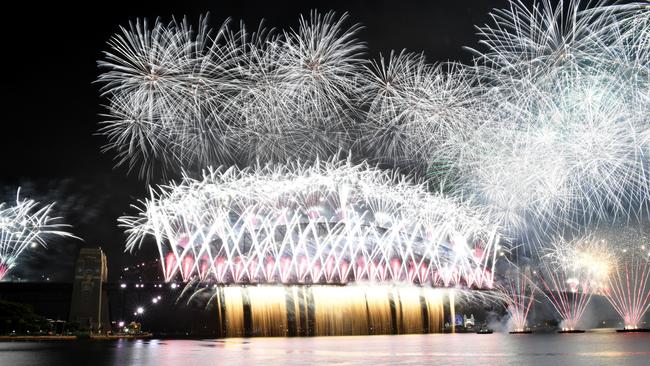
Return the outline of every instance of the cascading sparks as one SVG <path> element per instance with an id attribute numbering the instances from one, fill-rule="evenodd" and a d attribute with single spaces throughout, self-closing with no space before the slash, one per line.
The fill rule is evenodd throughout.
<path id="1" fill-rule="evenodd" d="M 252 286 L 218 287 L 216 297 L 217 310 L 220 314 L 222 334 L 229 337 L 254 336 L 285 336 L 308 335 L 322 336 L 345 335 L 388 334 L 437 333 L 442 331 L 444 312 L 443 302 L 447 297 L 447 290 L 408 286 L 364 284 L 344 286 Z"/>

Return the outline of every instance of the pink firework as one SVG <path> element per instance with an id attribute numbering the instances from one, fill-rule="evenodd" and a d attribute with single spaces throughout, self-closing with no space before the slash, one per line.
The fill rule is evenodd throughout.
<path id="1" fill-rule="evenodd" d="M 579 279 L 568 274 L 560 270 L 556 271 L 547 268 L 544 273 L 540 278 L 548 299 L 561 317 L 563 321 L 561 325 L 562 330 L 575 330 L 593 294 L 592 290 L 587 283 L 583 282 Z"/>
<path id="2" fill-rule="evenodd" d="M 643 246 L 640 250 L 630 251 L 626 250 L 625 255 L 621 257 L 621 262 L 609 277 L 609 287 L 605 292 L 605 296 L 617 312 L 623 319 L 625 329 L 637 329 L 640 327 L 643 317 L 650 307 L 650 289 L 648 285 L 650 277 L 650 266 L 648 262 L 650 254 Z"/>
<path id="3" fill-rule="evenodd" d="M 511 331 L 518 332 L 524 332 L 527 328 L 527 320 L 528 314 L 535 300 L 535 296 L 536 289 L 528 273 L 529 271 L 518 270 L 512 272 L 506 273 L 505 278 L 496 288 L 505 302 L 506 309 L 510 315 L 511 327 Z"/>

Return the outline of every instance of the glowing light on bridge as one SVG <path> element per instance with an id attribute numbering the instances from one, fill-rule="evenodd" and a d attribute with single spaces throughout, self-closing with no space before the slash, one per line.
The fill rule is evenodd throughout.
<path id="1" fill-rule="evenodd" d="M 128 248 L 135 249 L 149 236 L 154 238 L 159 250 L 162 270 L 167 282 L 179 277 L 186 281 L 192 278 L 219 283 L 322 283 L 343 284 L 351 281 L 402 282 L 444 286 L 491 287 L 493 267 L 496 254 L 494 245 L 498 238 L 496 229 L 480 211 L 440 194 L 429 194 L 424 184 L 415 183 L 402 176 L 370 167 L 332 160 L 309 165 L 296 163 L 287 165 L 270 165 L 241 170 L 234 168 L 208 170 L 200 180 L 186 177 L 179 183 L 162 187 L 140 206 L 140 215 L 133 217 L 124 217 L 120 220 L 129 233 Z"/>

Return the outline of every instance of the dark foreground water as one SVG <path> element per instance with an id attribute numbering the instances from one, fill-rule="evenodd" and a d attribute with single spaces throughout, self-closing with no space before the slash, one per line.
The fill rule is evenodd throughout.
<path id="1" fill-rule="evenodd" d="M 100 365 L 187 366 L 220 365 L 353 365 L 486 365 L 490 366 L 505 365 L 650 365 L 650 334 L 626 334 L 591 332 L 583 334 L 549 334 L 513 335 L 496 333 L 491 335 L 459 334 L 309 338 L 267 338 L 212 340 L 183 340 L 42 342 L 14 342 L 0 343 L 0 366 L 47 365 L 94 366 Z"/>

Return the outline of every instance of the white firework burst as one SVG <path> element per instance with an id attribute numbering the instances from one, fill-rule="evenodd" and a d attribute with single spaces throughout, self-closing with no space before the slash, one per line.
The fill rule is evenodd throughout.
<path id="1" fill-rule="evenodd" d="M 480 211 L 438 194 L 428 194 L 425 185 L 414 183 L 402 176 L 370 167 L 366 164 L 341 163 L 335 157 L 330 161 L 314 164 L 265 165 L 241 170 L 236 168 L 208 170 L 201 180 L 186 177 L 179 183 L 153 190 L 150 198 L 140 204 L 138 216 L 120 218 L 129 235 L 127 247 L 132 250 L 138 247 L 146 237 L 153 236 L 158 246 L 165 279 L 169 281 L 180 275 L 185 281 L 194 278 L 222 283 L 340 283 L 365 281 L 427 283 L 446 286 L 491 287 L 496 244 L 498 240 L 496 229 Z"/>
<path id="2" fill-rule="evenodd" d="M 187 21 L 155 22 L 151 28 L 146 21 L 138 21 L 111 38 L 105 59 L 98 63 L 105 72 L 99 77 L 107 103 L 108 118 L 100 132 L 110 139 L 106 149 L 116 151 L 118 165 L 128 164 L 132 168 L 139 167 L 141 175 L 150 177 L 157 163 L 164 172 L 207 166 L 211 164 L 265 161 L 283 161 L 296 158 L 313 159 L 317 156 L 332 156 L 340 149 L 350 146 L 353 117 L 356 113 L 353 104 L 356 78 L 365 46 L 354 38 L 359 25 L 347 26 L 347 14 L 337 18 L 334 13 L 320 14 L 313 11 L 309 19 L 301 18 L 298 29 L 280 33 L 269 31 L 261 27 L 250 34 L 242 23 L 238 31 L 232 30 L 226 21 L 216 32 L 210 29 L 205 18 L 201 18 L 198 29 L 194 30 Z"/>
<path id="3" fill-rule="evenodd" d="M 53 204 L 41 205 L 36 201 L 20 198 L 18 189 L 15 205 L 4 202 L 0 202 L 0 280 L 13 268 L 19 264 L 19 258 L 23 252 L 35 246 L 46 247 L 48 239 L 54 236 L 74 237 L 62 229 L 66 226 L 57 222 L 59 218 L 50 216 Z"/>
<path id="4" fill-rule="evenodd" d="M 452 138 L 449 145 L 441 150 L 444 157 L 448 150 L 460 159 L 448 159 L 454 165 L 451 179 L 461 191 L 471 194 L 480 202 L 494 208 L 494 215 L 515 232 L 532 231 L 537 241 L 547 234 L 554 235 L 564 227 L 576 228 L 610 216 L 632 217 L 641 213 L 648 201 L 649 177 L 647 172 L 648 140 L 648 96 L 650 61 L 640 49 L 648 42 L 648 33 L 641 31 L 639 25 L 650 13 L 636 5 L 608 5 L 602 2 L 583 10 L 578 2 L 560 3 L 555 7 L 545 1 L 528 8 L 514 0 L 510 9 L 497 11 L 494 15 L 495 25 L 479 28 L 487 51 L 479 55 L 479 64 L 476 68 L 481 95 L 475 102 L 483 105 L 480 127 L 474 129 L 468 140 L 466 133 L 458 132 L 461 143 Z M 603 58 L 605 50 L 614 58 Z M 622 40 L 613 35 L 625 35 Z"/>
<path id="5" fill-rule="evenodd" d="M 214 34 L 209 30 L 206 18 L 202 18 L 198 30 L 193 30 L 185 20 L 181 22 L 174 20 L 166 24 L 157 19 L 151 28 L 146 20 L 139 20 L 112 37 L 108 44 L 112 51 L 105 52 L 105 59 L 99 62 L 99 66 L 106 70 L 97 80 L 103 84 L 102 91 L 108 102 L 106 115 L 108 119 L 100 130 L 111 141 L 104 149 L 116 151 L 118 165 L 128 164 L 131 169 L 139 168 L 142 176 L 152 176 L 155 163 L 160 162 L 164 166 L 177 167 L 198 164 L 204 166 L 216 155 L 224 159 L 228 157 L 233 146 L 228 134 L 211 132 L 225 129 L 219 108 L 222 98 L 232 87 L 222 75 L 227 72 L 213 66 L 208 58 L 218 54 L 212 50 L 222 40 L 226 23 Z"/>
<path id="6" fill-rule="evenodd" d="M 474 103 L 474 91 L 468 69 L 453 63 L 434 65 L 427 64 L 423 54 L 411 54 L 403 51 L 398 54 L 393 52 L 388 58 L 381 57 L 367 68 L 361 80 L 360 93 L 362 97 L 361 103 L 366 111 L 361 135 L 365 145 L 371 148 L 370 154 L 379 161 L 395 165 L 422 167 L 434 162 L 441 163 L 439 156 L 442 148 L 451 135 L 471 130 L 471 125 L 475 123 L 477 107 Z"/>

